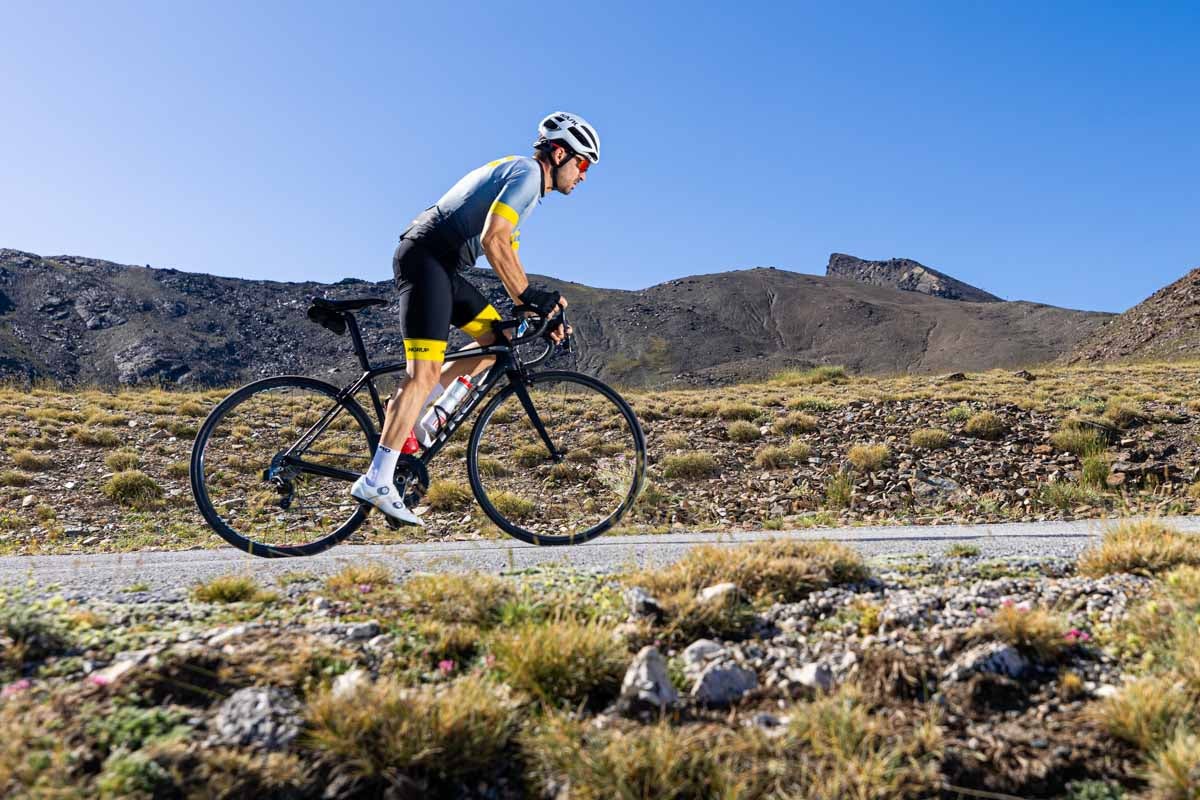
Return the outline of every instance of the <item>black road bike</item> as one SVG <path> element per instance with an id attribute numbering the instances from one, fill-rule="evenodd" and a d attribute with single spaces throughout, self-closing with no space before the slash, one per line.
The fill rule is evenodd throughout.
<path id="1" fill-rule="evenodd" d="M 466 465 L 472 492 L 486 516 L 508 535 L 539 546 L 587 542 L 613 527 L 631 507 L 645 483 L 645 437 L 633 409 L 615 390 L 591 376 L 568 370 L 532 371 L 554 352 L 548 333 L 553 321 L 518 306 L 512 319 L 494 323 L 506 343 L 446 353 L 446 361 L 492 354 L 496 359 L 429 446 L 417 455 L 401 455 L 393 479 L 410 508 L 421 505 L 430 486 L 428 465 L 462 424 L 481 406 L 466 448 Z M 287 375 L 255 381 L 234 391 L 213 409 L 196 436 L 190 462 L 191 487 L 200 512 L 218 535 L 249 554 L 268 558 L 313 555 L 334 546 L 361 526 L 372 508 L 349 495 L 350 484 L 370 465 L 379 437 L 374 421 L 355 398 L 365 387 L 380 428 L 386 412 L 374 379 L 405 370 L 405 362 L 371 367 L 353 311 L 387 303 L 378 297 L 338 301 L 315 297 L 307 315 L 338 335 L 349 331 L 363 374 L 343 388 L 309 377 Z M 470 520 L 459 511 L 453 523 Z"/>

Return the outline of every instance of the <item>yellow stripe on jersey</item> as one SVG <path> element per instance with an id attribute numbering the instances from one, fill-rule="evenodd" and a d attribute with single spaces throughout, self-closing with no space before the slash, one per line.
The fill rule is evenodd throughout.
<path id="1" fill-rule="evenodd" d="M 447 341 L 424 339 L 406 339 L 404 341 L 406 361 L 444 361 L 445 352 L 447 345 Z"/>
<path id="2" fill-rule="evenodd" d="M 495 200 L 489 210 L 489 214 L 495 214 L 505 219 L 515 226 L 519 223 L 519 216 L 516 211 L 506 204 L 499 200 Z"/>
<path id="3" fill-rule="evenodd" d="M 492 332 L 493 328 L 492 323 L 501 319 L 501 315 L 490 303 L 472 320 L 464 325 L 460 328 L 463 332 L 469 335 L 473 338 L 477 339 L 486 334 Z"/>
<path id="4" fill-rule="evenodd" d="M 499 165 L 516 159 L 518 156 L 511 155 L 490 162 L 485 166 L 492 168 Z"/>

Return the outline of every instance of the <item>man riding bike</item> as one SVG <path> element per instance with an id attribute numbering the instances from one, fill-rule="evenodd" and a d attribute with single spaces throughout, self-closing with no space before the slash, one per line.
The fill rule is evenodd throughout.
<path id="1" fill-rule="evenodd" d="M 429 394 L 438 383 L 444 389 L 461 376 L 476 375 L 495 360 L 486 356 L 443 363 L 450 325 L 460 328 L 483 347 L 498 341 L 491 324 L 502 317 L 475 287 L 465 280 L 459 270 L 474 265 L 482 252 L 514 302 L 553 316 L 568 305 L 558 292 L 531 288 L 519 256 L 519 228 L 550 188 L 567 195 L 586 178 L 588 168 L 599 161 L 599 140 L 594 128 L 578 115 L 555 111 L 540 122 L 533 157 L 507 156 L 469 172 L 436 203 L 417 217 L 401 236 L 393 261 L 408 376 L 388 403 L 381 438 L 369 470 L 352 485 L 351 496 L 371 504 L 393 519 L 407 524 L 422 525 L 421 518 L 406 507 L 392 477 L 400 452 Z M 571 332 L 560 327 L 551 333 L 556 342 Z"/>

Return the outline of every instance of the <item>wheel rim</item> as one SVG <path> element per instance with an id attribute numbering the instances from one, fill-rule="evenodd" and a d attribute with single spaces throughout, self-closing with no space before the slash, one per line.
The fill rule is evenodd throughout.
<path id="1" fill-rule="evenodd" d="M 592 383 L 568 375 L 547 373 L 535 377 L 526 388 L 558 456 L 553 456 L 527 415 L 517 393 L 506 391 L 487 407 L 472 438 L 471 484 L 483 510 L 506 533 L 537 544 L 563 544 L 591 539 L 613 526 L 631 506 L 643 481 L 645 464 L 641 430 L 628 407 L 615 396 L 608 396 Z"/>
<path id="2" fill-rule="evenodd" d="M 253 547 L 295 554 L 354 528 L 361 520 L 362 512 L 349 493 L 349 481 L 315 474 L 289 462 L 288 453 L 336 403 L 331 395 L 315 386 L 291 383 L 265 386 L 220 406 L 205 426 L 203 442 L 195 455 L 197 498 L 207 519 L 223 537 L 254 553 Z M 310 462 L 356 474 L 364 472 L 370 463 L 371 443 L 367 428 L 342 405 L 328 426 L 310 435 L 308 444 L 290 453 Z"/>

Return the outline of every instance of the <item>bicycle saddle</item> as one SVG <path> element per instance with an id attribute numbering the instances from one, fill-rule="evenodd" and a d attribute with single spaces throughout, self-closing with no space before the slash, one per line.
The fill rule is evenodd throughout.
<path id="1" fill-rule="evenodd" d="M 312 300 L 312 305 L 319 308 L 335 311 L 352 311 L 368 307 L 380 305 L 386 305 L 387 301 L 381 298 L 362 298 L 347 300 L 332 300 L 320 297 L 314 297 Z"/>

